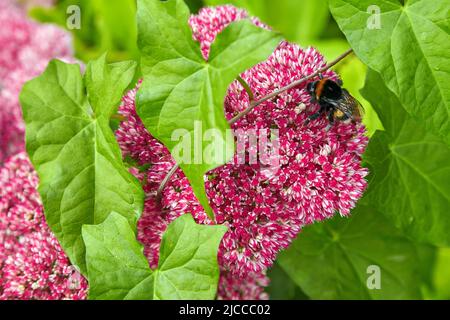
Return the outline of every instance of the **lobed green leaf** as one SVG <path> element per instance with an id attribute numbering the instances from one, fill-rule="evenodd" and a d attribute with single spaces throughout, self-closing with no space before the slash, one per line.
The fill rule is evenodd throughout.
<path id="1" fill-rule="evenodd" d="M 450 215 L 448 211 L 450 203 L 450 149 L 443 139 L 428 132 L 424 123 L 418 121 L 407 114 L 398 98 L 384 86 L 379 75 L 373 71 L 369 70 L 365 86 L 362 91 L 365 98 L 371 102 L 378 114 L 385 128 L 383 132 L 376 132 L 372 138 L 365 154 L 365 160 L 369 163 L 372 176 L 368 193 L 370 203 L 387 216 L 400 228 L 415 239 L 438 245 L 450 245 Z"/>
<path id="2" fill-rule="evenodd" d="M 448 53 L 450 49 L 450 18 L 448 11 L 450 0 L 431 1 L 425 0 L 392 0 L 388 1 L 376 0 L 330 0 L 330 8 L 332 13 L 358 57 L 372 69 L 381 74 L 384 81 L 390 90 L 395 93 L 407 112 L 414 117 L 426 122 L 426 129 L 442 137 L 445 143 L 450 144 L 450 125 L 449 121 L 450 95 L 450 57 Z M 375 22 L 379 18 L 380 25 L 373 24 L 374 28 L 368 28 L 368 23 Z M 380 8 L 379 16 L 369 10 L 371 8 Z"/>
<path id="3" fill-rule="evenodd" d="M 140 300 L 163 299 L 214 299 L 216 294 L 219 275 L 219 270 L 217 260 L 217 252 L 221 239 L 226 231 L 226 226 L 208 226 L 196 224 L 191 215 L 183 215 L 171 223 L 162 238 L 158 268 L 151 270 L 145 257 L 142 252 L 142 246 L 137 240 L 127 220 L 119 214 L 113 213 L 102 224 L 83 227 L 83 238 L 86 244 L 86 256 L 90 288 L 89 295 L 90 299 L 134 299 Z"/>
<path id="4" fill-rule="evenodd" d="M 411 241 L 389 223 L 384 216 L 369 206 L 360 206 L 352 212 L 351 218 L 336 217 L 329 221 L 306 227 L 288 249 L 280 254 L 277 260 L 279 264 L 287 273 L 302 289 L 311 299 L 421 299 L 421 283 L 427 279 L 423 272 L 423 268 L 430 270 L 433 260 L 434 249 L 430 246 L 418 245 Z M 375 282 L 369 277 L 375 274 L 371 266 L 379 267 L 380 288 L 372 287 Z"/>
<path id="5" fill-rule="evenodd" d="M 143 192 L 141 186 L 123 165 L 121 152 L 109 125 L 109 119 L 120 100 L 122 94 L 134 76 L 135 64 L 127 62 L 107 66 L 104 57 L 87 65 L 87 77 L 83 80 L 79 66 L 67 64 L 60 61 L 52 61 L 42 75 L 25 84 L 20 96 L 26 127 L 26 148 L 40 179 L 39 192 L 43 202 L 47 222 L 57 237 L 70 260 L 85 274 L 85 249 L 81 234 L 82 224 L 97 224 L 102 222 L 113 210 L 126 217 L 131 225 L 135 225 L 143 207 Z"/>

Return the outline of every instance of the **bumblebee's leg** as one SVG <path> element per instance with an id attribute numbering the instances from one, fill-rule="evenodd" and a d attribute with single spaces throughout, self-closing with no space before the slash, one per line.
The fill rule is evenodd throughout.
<path id="1" fill-rule="evenodd" d="M 309 119 L 307 119 L 305 124 L 308 124 L 309 122 L 314 120 L 320 117 L 322 113 L 326 110 L 326 107 L 325 106 L 321 106 L 319 110 L 315 113 L 312 115 L 307 118 Z"/>
<path id="2" fill-rule="evenodd" d="M 312 115 L 308 117 L 308 121 L 311 121 L 315 120 L 320 117 L 320 115 L 323 113 L 322 108 L 321 110 Z"/>
<path id="3" fill-rule="evenodd" d="M 342 79 L 337 79 L 336 83 L 340 86 L 342 87 L 343 86 L 343 82 Z"/>
<path id="4" fill-rule="evenodd" d="M 330 109 L 328 112 L 327 117 L 329 121 L 329 123 L 326 128 L 325 130 L 328 132 L 330 130 L 334 123 L 334 113 L 333 109 Z"/>
<path id="5" fill-rule="evenodd" d="M 338 120 L 345 123 L 348 123 L 353 122 L 353 118 L 352 117 L 347 115 L 348 114 L 343 114 L 345 115 Z"/>

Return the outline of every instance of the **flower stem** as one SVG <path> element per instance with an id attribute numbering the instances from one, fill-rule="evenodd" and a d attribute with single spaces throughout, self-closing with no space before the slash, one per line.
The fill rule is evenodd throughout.
<path id="1" fill-rule="evenodd" d="M 111 119 L 118 120 L 121 122 L 123 122 L 127 120 L 128 119 L 124 116 L 120 114 L 115 114 L 111 116 Z"/>
<path id="2" fill-rule="evenodd" d="M 247 93 L 249 97 L 249 101 L 252 102 L 254 99 L 254 95 L 250 87 L 246 81 L 240 76 L 238 76 L 237 79 L 238 82 L 240 83 Z"/>
<path id="3" fill-rule="evenodd" d="M 177 164 L 175 164 L 168 173 L 163 180 L 160 185 L 157 191 L 156 196 L 156 200 L 158 203 L 161 199 L 163 190 L 170 179 L 179 167 L 179 165 Z"/>
<path id="4" fill-rule="evenodd" d="M 249 113 L 256 107 L 264 102 L 276 97 L 280 94 L 284 92 L 294 88 L 307 81 L 317 76 L 326 71 L 334 66 L 354 51 L 350 49 L 342 54 L 324 67 L 318 70 L 312 74 L 302 78 L 265 96 L 258 100 L 254 100 L 253 92 L 245 80 L 238 76 L 237 79 L 249 95 L 250 101 L 250 105 L 243 111 L 234 117 L 227 122 L 231 125 L 235 123 Z M 175 164 L 168 173 L 161 183 L 157 191 L 156 198 L 158 202 L 161 199 L 163 190 L 168 182 L 179 167 L 179 165 Z"/>

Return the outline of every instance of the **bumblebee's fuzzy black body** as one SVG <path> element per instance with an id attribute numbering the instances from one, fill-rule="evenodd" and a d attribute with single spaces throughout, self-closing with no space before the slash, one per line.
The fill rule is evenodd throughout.
<path id="1" fill-rule="evenodd" d="M 350 120 L 353 121 L 360 121 L 361 119 L 363 109 L 360 103 L 353 97 L 350 94 L 346 89 L 342 88 L 342 82 L 336 82 L 328 78 L 324 78 L 307 84 L 307 89 L 311 97 L 311 102 L 317 102 L 320 106 L 319 111 L 308 118 L 309 121 L 316 119 L 320 116 L 325 113 L 331 125 L 333 124 L 335 120 L 344 121 Z"/>

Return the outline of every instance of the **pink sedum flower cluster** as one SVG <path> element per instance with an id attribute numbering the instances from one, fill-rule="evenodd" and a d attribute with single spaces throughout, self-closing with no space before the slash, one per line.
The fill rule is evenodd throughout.
<path id="1" fill-rule="evenodd" d="M 73 61 L 70 34 L 55 26 L 38 24 L 27 17 L 23 9 L 15 5 L 13 1 L 1 1 L 0 3 L 0 20 L 2 24 L 0 31 L 0 164 L 4 162 L 7 157 L 24 150 L 24 127 L 18 97 L 24 83 L 42 72 L 52 58 L 56 58 L 67 61 Z"/>
<path id="2" fill-rule="evenodd" d="M 216 217 L 215 223 L 228 225 L 229 230 L 224 237 L 219 250 L 219 261 L 221 272 L 218 297 L 222 299 L 265 299 L 264 287 L 269 283 L 265 273 L 281 250 L 287 247 L 297 235 L 303 226 L 332 217 L 337 212 L 343 216 L 347 216 L 365 190 L 367 170 L 361 166 L 361 156 L 368 142 L 363 124 L 337 122 L 327 131 L 328 120 L 323 117 L 306 124 L 307 117 L 317 111 L 318 106 L 311 103 L 304 84 L 263 103 L 231 127 L 244 130 L 279 129 L 279 167 L 269 176 L 263 164 L 238 164 L 237 155 L 233 161 L 210 172 L 205 177 L 207 194 Z M 165 188 L 160 202 L 155 200 L 156 189 L 175 163 L 168 150 L 148 133 L 135 111 L 135 88 L 124 97 L 120 110 L 127 120 L 122 123 L 116 135 L 125 157 L 133 158 L 140 165 L 132 171 L 142 182 L 147 195 L 144 213 L 138 224 L 139 239 L 144 245 L 146 255 L 152 267 L 156 267 L 161 236 L 169 223 L 186 212 L 192 213 L 198 223 L 212 224 L 195 197 L 188 181 L 181 170 L 177 171 Z M 304 49 L 283 41 L 271 56 L 265 61 L 240 75 L 249 85 L 257 99 L 316 71 L 325 65 L 324 58 L 313 48 Z M 207 61 L 210 46 L 216 35 L 231 22 L 249 17 L 246 12 L 230 6 L 203 9 L 190 19 L 194 39 L 200 42 L 203 55 Z M 247 93 L 236 80 L 229 88 L 225 103 L 225 115 L 230 119 L 248 107 L 250 102 Z M 337 78 L 333 72 L 328 71 L 323 76 Z M 257 20 L 253 20 L 255 24 L 262 26 Z"/>
<path id="3" fill-rule="evenodd" d="M 10 158 L 0 170 L 0 300 L 21 299 L 55 300 L 60 299 L 85 299 L 87 290 L 87 282 L 70 264 L 58 242 L 50 230 L 45 220 L 42 204 L 37 190 L 38 178 L 26 154 L 22 153 Z"/>

